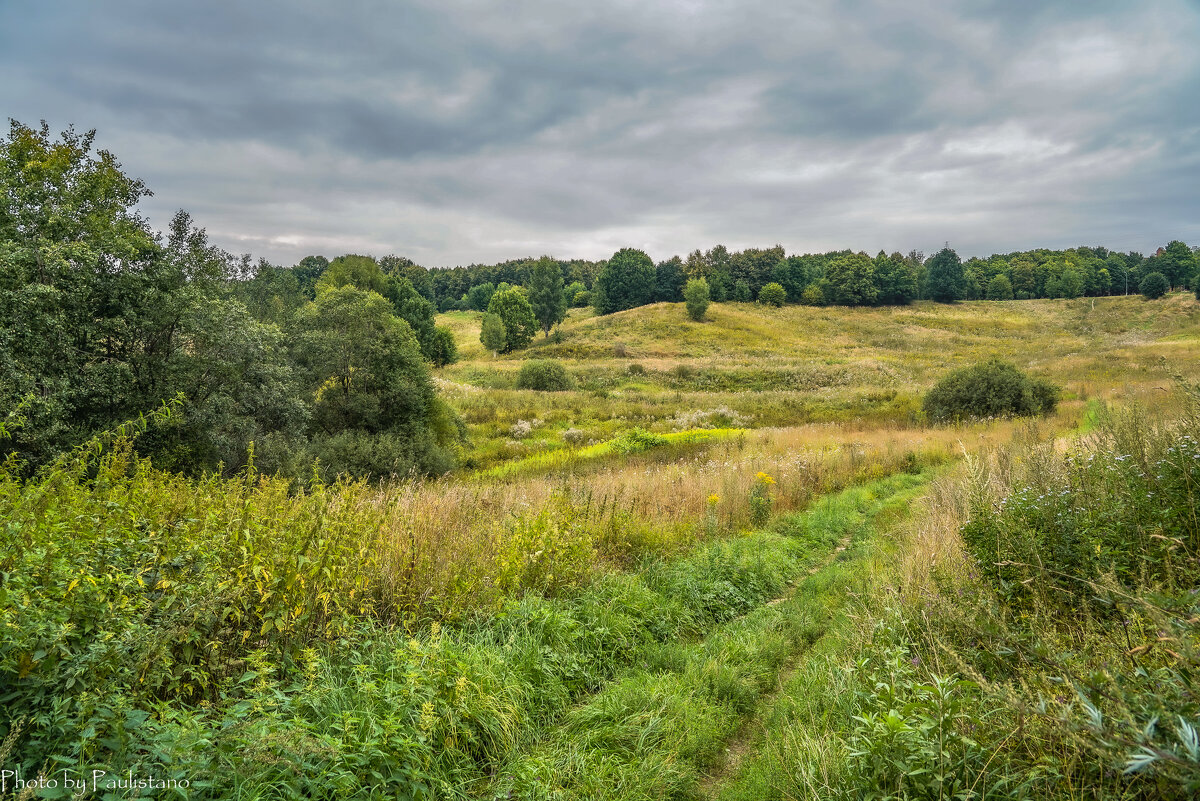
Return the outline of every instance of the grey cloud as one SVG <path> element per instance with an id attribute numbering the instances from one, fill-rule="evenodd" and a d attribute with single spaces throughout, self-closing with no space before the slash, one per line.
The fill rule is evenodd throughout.
<path id="1" fill-rule="evenodd" d="M 573 4 L 528 0 L 500 4 L 458 0 L 393 3 L 213 3 L 182 6 L 146 0 L 51 5 L 19 0 L 0 6 L 0 69 L 13 78 L 0 87 L 2 109 L 24 121 L 100 128 L 99 140 L 157 192 L 146 208 L 160 227 L 174 207 L 186 206 L 222 246 L 288 263 L 309 252 L 397 251 L 436 266 L 554 251 L 563 256 L 603 257 L 622 244 L 646 243 L 658 258 L 723 241 L 732 247 L 781 243 L 794 251 L 831 247 L 929 249 L 949 238 L 967 252 L 1092 242 L 1143 249 L 1179 235 L 1200 242 L 1197 148 L 1200 125 L 1200 10 L 1185 2 L 931 3 L 914 8 L 873 0 L 778 3 L 728 0 Z"/>

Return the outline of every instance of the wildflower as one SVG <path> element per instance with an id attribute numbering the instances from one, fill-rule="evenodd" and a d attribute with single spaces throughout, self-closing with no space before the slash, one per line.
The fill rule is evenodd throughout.
<path id="1" fill-rule="evenodd" d="M 761 471 L 756 474 L 755 480 L 761 484 L 770 485 L 775 484 L 774 480 L 771 476 L 764 472 Z"/>
<path id="2" fill-rule="evenodd" d="M 714 506 L 719 503 L 720 499 L 717 494 L 712 494 L 707 497 L 707 502 L 710 506 Z"/>

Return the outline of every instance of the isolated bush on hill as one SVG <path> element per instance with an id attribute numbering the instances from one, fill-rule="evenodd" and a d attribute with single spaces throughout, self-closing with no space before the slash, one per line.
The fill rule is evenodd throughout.
<path id="1" fill-rule="evenodd" d="M 777 307 L 781 307 L 787 299 L 786 291 L 779 283 L 768 283 L 759 291 L 758 300 L 760 304 Z"/>
<path id="2" fill-rule="evenodd" d="M 518 389 L 528 389 L 542 391 L 564 391 L 574 388 L 574 382 L 564 365 L 556 360 L 530 360 L 523 364 L 518 376 L 517 385 Z"/>
<path id="3" fill-rule="evenodd" d="M 923 406 L 929 419 L 938 422 L 977 418 L 1050 414 L 1059 400 L 1059 389 L 1045 380 L 1027 376 L 1011 364 L 994 359 L 987 362 L 953 371 L 942 378 L 925 396 Z"/>
<path id="4" fill-rule="evenodd" d="M 710 296 L 709 285 L 704 278 L 688 280 L 684 290 L 685 303 L 689 317 L 695 321 L 703 321 L 710 302 Z"/>
<path id="5" fill-rule="evenodd" d="M 1146 275 L 1139 284 L 1139 291 L 1146 298 L 1151 300 L 1160 298 L 1168 292 L 1169 288 L 1169 282 L 1164 274 L 1157 272 L 1153 272 Z"/>

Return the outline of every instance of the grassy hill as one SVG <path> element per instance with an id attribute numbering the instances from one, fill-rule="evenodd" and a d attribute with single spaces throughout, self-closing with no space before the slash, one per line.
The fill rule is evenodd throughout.
<path id="1" fill-rule="evenodd" d="M 967 302 L 950 305 L 921 302 L 908 307 L 864 308 L 763 307 L 744 303 L 713 304 L 705 323 L 690 322 L 681 304 L 656 304 L 598 318 L 588 309 L 575 309 L 550 341 L 539 336 L 528 350 L 494 358 L 479 345 L 479 313 L 454 312 L 439 318 L 453 329 L 463 360 L 440 371 L 441 386 L 469 424 L 475 448 L 471 463 L 480 466 L 560 445 L 563 431 L 575 429 L 594 442 L 610 438 L 631 425 L 664 432 L 703 426 L 765 427 L 857 420 L 874 425 L 918 425 L 920 396 L 946 371 L 997 356 L 1063 386 L 1067 400 L 1145 396 L 1168 377 L 1162 365 L 1189 373 L 1200 360 L 1200 303 L 1182 293 L 1151 303 L 1138 296 L 1053 301 Z M 525 358 L 562 359 L 579 384 L 575 392 L 547 393 L 515 390 L 516 374 Z M 529 436 L 513 437 L 513 427 L 520 420 L 537 421 Z"/>

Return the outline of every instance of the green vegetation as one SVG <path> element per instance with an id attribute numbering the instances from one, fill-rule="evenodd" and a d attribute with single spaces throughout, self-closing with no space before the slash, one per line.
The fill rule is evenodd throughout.
<path id="1" fill-rule="evenodd" d="M 941 379 L 926 395 L 922 406 L 930 420 L 940 422 L 974 418 L 1041 415 L 1051 414 L 1059 401 L 1060 389 L 1043 380 L 1029 377 L 1010 364 L 997 360 L 987 362 L 951 372 Z"/>
<path id="2" fill-rule="evenodd" d="M 1138 286 L 1139 292 L 1146 298 L 1152 300 L 1160 298 L 1168 292 L 1170 288 L 1170 284 L 1166 276 L 1158 272 L 1153 272 L 1146 275 L 1140 282 Z"/>
<path id="3" fill-rule="evenodd" d="M 684 290 L 685 304 L 689 318 L 698 322 L 703 321 L 710 304 L 710 296 L 708 282 L 701 278 L 688 280 Z"/>
<path id="4" fill-rule="evenodd" d="M 307 257 L 291 269 L 237 260 L 215 248 L 182 212 L 161 239 L 130 209 L 145 190 L 85 137 L 14 126 L 0 155 L 0 767 L 31 777 L 98 771 L 189 782 L 187 798 L 298 798 L 846 798 L 1191 798 L 1200 788 L 1197 584 L 1200 580 L 1200 304 L 1176 291 L 1196 277 L 1195 254 L 1179 241 L 1148 258 L 1090 247 L 962 260 L 948 246 L 937 254 L 786 254 L 783 248 L 696 251 L 659 262 L 628 248 L 603 263 L 542 258 L 430 271 L 400 256 Z M 1163 298 L 1111 297 L 1161 274 Z"/>
<path id="5" fill-rule="evenodd" d="M 562 363 L 555 360 L 532 360 L 523 363 L 517 380 L 517 388 L 541 391 L 564 391 L 574 388 L 574 382 Z"/>

